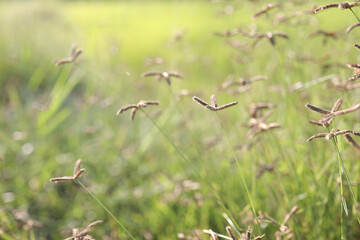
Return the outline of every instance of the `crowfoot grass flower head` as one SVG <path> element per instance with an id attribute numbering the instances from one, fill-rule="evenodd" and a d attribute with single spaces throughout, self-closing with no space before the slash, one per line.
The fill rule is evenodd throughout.
<path id="1" fill-rule="evenodd" d="M 254 137 L 262 132 L 267 131 L 274 128 L 280 128 L 281 126 L 280 124 L 276 123 L 265 123 L 265 122 L 270 116 L 273 112 L 274 111 L 268 111 L 267 113 L 260 117 L 254 118 L 256 117 L 251 117 L 247 125 L 250 129 L 247 133 L 247 138 L 249 139 L 253 139 Z"/>
<path id="2" fill-rule="evenodd" d="M 73 172 L 73 176 L 69 176 L 57 177 L 51 178 L 50 181 L 55 183 L 68 182 L 72 182 L 79 178 L 81 174 L 85 172 L 85 169 L 80 169 L 81 164 L 82 160 L 80 159 L 79 158 L 76 162 L 75 167 Z"/>
<path id="3" fill-rule="evenodd" d="M 360 108 L 360 104 L 357 104 L 352 107 L 339 111 L 338 110 L 340 107 L 342 103 L 343 99 L 339 98 L 335 103 L 330 111 L 313 105 L 308 103 L 304 106 L 311 110 L 319 113 L 323 114 L 322 118 L 317 122 L 319 123 L 325 127 L 328 127 L 332 122 L 334 117 L 339 115 L 343 115 L 354 111 Z M 312 120 L 308 122 L 314 124 L 315 124 L 315 120 Z M 316 125 L 320 125 L 318 124 L 316 123 Z"/>
<path id="4" fill-rule="evenodd" d="M 55 60 L 54 62 L 56 66 L 59 66 L 67 63 L 71 63 L 75 61 L 82 52 L 82 50 L 76 50 L 76 45 L 73 45 L 71 52 L 71 55 L 69 57 L 60 59 L 59 60 Z"/>
<path id="5" fill-rule="evenodd" d="M 222 106 L 217 106 L 217 100 L 215 95 L 212 95 L 211 98 L 211 104 L 209 104 L 203 100 L 195 96 L 193 98 L 194 102 L 195 101 L 206 108 L 212 111 L 218 111 L 234 106 L 238 104 L 238 102 L 237 101 L 228 103 L 229 104 L 220 105 Z"/>
<path id="6" fill-rule="evenodd" d="M 319 133 L 312 136 L 308 139 L 307 140 L 306 142 L 309 142 L 316 138 L 324 138 L 327 140 L 329 140 L 334 137 L 340 135 L 345 135 L 345 138 L 347 141 L 349 143 L 354 147 L 359 150 L 360 150 L 360 147 L 354 140 L 350 135 L 351 134 L 356 136 L 360 136 L 360 133 L 352 130 L 341 130 L 337 129 L 336 132 L 333 128 L 329 133 Z"/>
<path id="7" fill-rule="evenodd" d="M 130 104 L 123 107 L 117 111 L 117 115 L 121 114 L 122 113 L 127 110 L 132 109 L 130 116 L 130 119 L 134 121 L 135 115 L 138 109 L 147 107 L 149 105 L 159 105 L 159 101 L 151 100 L 148 101 L 142 100 L 136 104 Z"/>
<path id="8" fill-rule="evenodd" d="M 165 79 L 170 86 L 171 84 L 171 77 L 180 78 L 178 79 L 183 79 L 184 77 L 184 76 L 177 72 L 168 72 L 164 71 L 166 72 L 146 72 L 141 75 L 144 79 L 144 77 L 156 76 L 158 80 Z"/>
<path id="9" fill-rule="evenodd" d="M 93 227 L 102 223 L 104 221 L 100 220 L 98 220 L 89 224 L 87 227 L 80 231 L 76 228 L 75 227 L 72 231 L 72 237 L 67 238 L 64 240 L 93 240 L 93 238 L 89 235 L 88 235 L 91 231 Z"/>

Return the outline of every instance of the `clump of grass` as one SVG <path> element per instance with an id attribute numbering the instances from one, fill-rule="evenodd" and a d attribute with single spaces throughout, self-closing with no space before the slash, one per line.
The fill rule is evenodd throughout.
<path id="1" fill-rule="evenodd" d="M 86 186 L 81 183 L 78 179 L 83 172 L 85 172 L 85 169 L 81 168 L 80 168 L 82 160 L 80 159 L 76 161 L 73 173 L 73 176 L 67 176 L 51 178 L 50 181 L 56 183 L 71 182 L 75 182 L 79 184 L 85 191 L 89 193 L 92 198 L 107 212 L 115 221 L 128 235 L 131 239 L 136 240 L 133 236 L 125 227 L 105 205 L 96 197 L 94 193 L 90 192 Z M 99 220 L 92 223 L 79 233 L 78 230 L 73 231 L 73 237 L 68 238 L 67 240 L 73 239 L 74 240 L 78 239 L 81 240 L 87 240 L 92 239 L 91 237 L 86 234 L 90 233 L 92 227 L 101 223 L 103 222 Z"/>
<path id="2" fill-rule="evenodd" d="M 357 202 L 352 188 L 351 183 L 342 158 L 339 150 L 338 143 L 336 136 L 341 135 L 345 135 L 347 140 L 350 144 L 354 146 L 358 146 L 355 141 L 351 138 L 350 134 L 359 136 L 360 133 L 352 130 L 340 130 L 335 128 L 335 121 L 333 121 L 336 116 L 342 115 L 353 112 L 360 108 L 360 104 L 357 104 L 352 107 L 345 109 L 340 111 L 339 109 L 344 99 L 339 98 L 334 104 L 331 110 L 327 110 L 307 103 L 305 106 L 309 109 L 316 112 L 323 114 L 322 118 L 318 122 L 313 120 L 308 122 L 320 126 L 326 127 L 330 131 L 327 133 L 320 133 L 313 136 L 306 141 L 309 142 L 316 138 L 324 138 L 328 140 L 332 139 L 333 145 L 338 157 L 338 163 L 340 183 L 340 195 L 342 208 L 341 209 L 341 217 L 340 221 L 341 225 L 341 239 L 345 239 L 345 225 L 343 221 L 343 212 L 345 212 L 345 215 L 348 216 L 348 210 L 345 197 L 344 198 L 343 175 L 344 174 L 352 196 L 355 205 Z M 335 129 L 330 130 L 328 128 L 332 122 Z M 360 225 L 360 219 L 358 213 L 354 213 L 357 215 L 357 219 Z"/>

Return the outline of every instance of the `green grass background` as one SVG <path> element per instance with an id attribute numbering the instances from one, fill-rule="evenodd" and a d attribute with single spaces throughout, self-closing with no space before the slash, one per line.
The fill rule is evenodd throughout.
<path id="1" fill-rule="evenodd" d="M 344 97 L 343 108 L 359 103 L 359 90 L 344 92 L 316 85 L 297 92 L 287 91 L 289 86 L 299 81 L 304 82 L 329 74 L 337 74 L 342 80 L 352 75 L 351 69 L 334 67 L 323 70 L 322 65 L 328 63 L 356 63 L 360 52 L 351 45 L 358 41 L 359 30 L 355 29 L 348 35 L 344 34 L 345 29 L 357 20 L 351 12 L 332 9 L 313 16 L 301 16 L 287 23 L 273 26 L 273 18 L 278 14 L 311 9 L 315 2 L 284 3 L 281 9 L 275 9 L 254 21 L 251 16 L 267 3 L 259 1 L 134 1 L 108 2 L 10 1 L 0 3 L 0 27 L 2 34 L 0 41 L 0 128 L 0 239 L 61 239 L 70 236 L 72 227 L 82 227 L 97 219 L 102 219 L 106 222 L 96 227 L 91 235 L 97 239 L 129 239 L 124 232 L 91 197 L 76 184 L 52 184 L 49 179 L 55 176 L 71 175 L 75 160 L 81 157 L 86 172 L 80 179 L 120 220 L 137 239 L 145 239 L 150 235 L 155 239 L 176 239 L 179 232 L 193 237 L 197 230 L 210 229 L 224 234 L 227 221 L 221 214 L 225 211 L 209 189 L 214 189 L 238 226 L 245 231 L 250 225 L 255 235 L 259 235 L 239 172 L 216 115 L 193 102 L 189 96 L 177 101 L 176 94 L 183 88 L 207 100 L 230 73 L 237 78 L 266 74 L 270 80 L 253 84 L 250 91 L 233 96 L 223 91 L 217 94 L 219 105 L 231 101 L 240 101 L 237 106 L 219 113 L 232 145 L 245 144 L 247 129 L 241 125 L 249 119 L 247 108 L 250 103 L 267 101 L 278 105 L 269 121 L 281 123 L 281 129 L 260 135 L 249 152 L 236 151 L 256 209 L 266 213 L 280 222 L 295 204 L 301 208 L 289 223 L 297 239 L 340 239 L 340 188 L 336 181 L 338 170 L 336 154 L 331 143 L 324 140 L 315 140 L 309 144 L 305 142 L 308 137 L 325 130 L 308 124 L 306 120 L 321 118 L 318 114 L 306 110 L 304 106 L 307 102 L 330 109 L 337 98 Z M 231 48 L 225 39 L 215 36 L 213 32 L 240 27 L 246 31 L 251 25 L 259 31 L 278 30 L 289 34 L 289 40 L 278 39 L 275 48 L 263 39 L 251 50 L 252 39 L 234 36 L 243 46 L 237 49 Z M 115 112 L 124 105 L 142 100 L 160 100 L 161 105 L 145 108 L 146 113 L 159 113 L 152 118 L 175 145 L 189 157 L 191 164 L 185 162 L 140 110 L 132 123 L 127 112 L 117 117 Z M 359 193 L 359 153 L 345 142 L 343 138 L 339 138 L 340 150 L 351 180 L 357 183 L 353 188 L 357 197 Z M 356 220 L 354 204 L 345 185 L 345 194 L 350 215 L 344 219 L 347 239 L 360 239 L 359 225 Z M 177 70 L 185 76 L 184 80 L 174 79 L 170 87 L 163 81 L 141 77 L 141 73 L 150 70 L 160 71 Z M 31 218 L 41 222 L 43 226 L 29 230 L 24 229 L 11 213 L 11 209 L 26 210 Z M 359 112 L 336 119 L 336 128 L 360 130 Z M 73 43 L 83 51 L 76 63 L 55 67 L 52 60 L 67 56 Z M 329 39 L 325 45 L 320 37 L 309 38 L 308 34 L 319 29 L 335 31 L 340 35 L 337 40 Z M 185 179 L 201 183 L 201 189 L 185 190 L 179 195 L 174 194 Z M 256 178 L 256 172 L 260 164 L 276 162 L 276 170 Z M 278 227 L 270 222 L 260 226 L 267 239 L 273 239 Z M 164 65 L 146 66 L 145 59 L 159 57 L 165 60 Z M 295 56 L 311 56 L 320 60 L 316 63 L 299 62 Z M 228 5 L 234 6 L 234 13 L 229 16 L 220 12 Z M 235 56 L 251 58 L 246 64 L 234 60 Z M 173 36 L 179 32 L 185 32 L 183 39 L 175 42 Z M 206 178 L 200 179 L 194 171 L 195 166 Z M 23 139 L 16 140 L 17 131 L 26 135 Z M 329 1 L 315 1 L 318 6 Z M 201 234 L 201 238 L 208 239 L 207 234 Z"/>

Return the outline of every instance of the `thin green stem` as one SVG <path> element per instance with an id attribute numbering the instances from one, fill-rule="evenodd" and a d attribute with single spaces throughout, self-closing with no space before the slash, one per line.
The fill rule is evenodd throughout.
<path id="1" fill-rule="evenodd" d="M 357 19 L 359 23 L 360 21 L 360 20 L 356 13 L 350 8 L 349 7 L 350 10 Z"/>
<path id="2" fill-rule="evenodd" d="M 243 173 L 238 159 L 235 153 L 231 144 L 227 133 L 225 129 L 218 113 L 216 111 L 216 114 L 220 123 L 222 130 L 227 140 L 229 146 L 232 152 L 234 158 L 238 167 L 242 181 L 246 190 L 247 195 L 249 199 L 250 204 L 255 218 L 256 220 L 259 233 L 261 234 L 260 224 L 258 220 L 257 214 L 254 206 L 250 192 L 248 187 Z"/>
<path id="3" fill-rule="evenodd" d="M 340 188 L 341 206 L 342 206 L 341 209 L 340 221 L 341 227 L 341 239 L 344 239 L 344 223 L 343 221 L 344 209 L 347 213 L 346 206 L 343 201 L 345 201 L 343 187 L 342 167 L 340 158 L 341 158 L 339 150 L 337 144 L 336 136 L 335 135 L 333 139 L 332 137 L 334 148 L 336 150 L 338 159 L 338 163 L 340 182 Z"/>
<path id="4" fill-rule="evenodd" d="M 167 141 L 179 154 L 184 161 L 185 162 L 191 166 L 194 171 L 203 182 L 204 183 L 210 182 L 212 181 L 208 180 L 206 176 L 203 176 L 196 166 L 194 166 L 188 158 L 171 140 L 164 132 L 160 127 L 147 113 L 147 112 L 140 108 L 141 110 L 152 123 Z M 218 201 L 225 213 L 230 216 L 235 223 L 236 224 L 232 215 L 228 210 L 217 192 L 212 188 L 210 184 L 207 184 L 207 185 L 212 193 Z"/>
<path id="5" fill-rule="evenodd" d="M 98 198 L 83 185 L 79 180 L 75 180 L 75 182 L 79 184 L 87 193 L 89 193 L 92 198 L 108 213 L 122 229 L 128 234 L 131 239 L 136 240 L 134 237 L 125 227 L 112 213 Z"/>

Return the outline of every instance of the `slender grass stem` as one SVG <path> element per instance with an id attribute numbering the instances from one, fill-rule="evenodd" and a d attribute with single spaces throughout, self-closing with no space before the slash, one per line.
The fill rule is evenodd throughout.
<path id="1" fill-rule="evenodd" d="M 79 184 L 96 202 L 108 213 L 121 228 L 128 234 L 131 239 L 136 240 L 135 238 L 125 227 L 112 213 L 97 197 L 84 186 L 79 180 L 75 180 L 75 182 Z"/>
<path id="2" fill-rule="evenodd" d="M 341 227 L 341 238 L 342 240 L 345 239 L 344 236 L 344 228 L 345 228 L 343 219 L 344 211 L 347 212 L 346 205 L 343 201 L 345 201 L 344 196 L 343 185 L 341 160 L 339 159 L 341 158 L 340 153 L 338 148 L 336 136 L 335 135 L 332 139 L 335 151 L 337 152 L 338 162 L 339 173 L 340 183 L 340 189 L 341 207 L 340 223 Z"/>
<path id="3" fill-rule="evenodd" d="M 261 234 L 260 223 L 259 223 L 257 215 L 254 204 L 253 203 L 251 195 L 248 187 L 243 173 L 241 169 L 240 163 L 235 153 L 231 144 L 227 133 L 225 129 L 218 113 L 216 111 L 216 114 L 220 123 L 222 130 L 227 140 L 229 146 L 232 152 L 233 156 L 234 157 L 240 173 L 240 176 L 244 185 L 252 210 L 257 223 L 257 227 L 260 234 Z"/>
<path id="4" fill-rule="evenodd" d="M 360 20 L 356 13 L 350 8 L 349 7 L 350 10 L 356 18 L 359 23 L 360 21 Z"/>
<path id="5" fill-rule="evenodd" d="M 211 181 L 207 179 L 207 176 L 203 176 L 197 167 L 193 165 L 186 155 L 176 146 L 173 142 L 164 132 L 160 127 L 148 114 L 146 114 L 148 113 L 141 108 L 140 109 L 152 123 L 167 141 L 175 150 L 181 157 L 185 163 L 191 166 L 191 167 L 201 180 L 205 183 L 211 183 Z M 226 207 L 219 195 L 211 186 L 210 184 L 206 184 L 221 206 L 227 215 L 231 217 L 231 219 L 235 222 L 235 226 L 239 228 L 234 220 L 234 218 Z"/>

